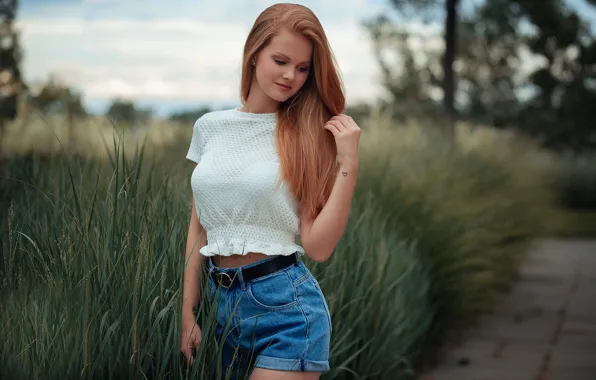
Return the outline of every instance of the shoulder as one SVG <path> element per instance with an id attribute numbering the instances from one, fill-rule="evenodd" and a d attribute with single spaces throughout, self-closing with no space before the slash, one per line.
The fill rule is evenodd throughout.
<path id="1" fill-rule="evenodd" d="M 233 117 L 233 113 L 229 110 L 219 110 L 208 112 L 199 117 L 194 123 L 193 128 L 193 134 L 198 136 L 205 143 L 219 130 L 221 130 L 222 123 L 228 123 Z"/>
<path id="2" fill-rule="evenodd" d="M 218 121 L 222 119 L 222 111 L 211 111 L 204 114 L 195 120 L 193 127 L 193 133 L 199 135 L 203 139 L 207 138 L 207 137 L 217 124 L 219 124 Z"/>

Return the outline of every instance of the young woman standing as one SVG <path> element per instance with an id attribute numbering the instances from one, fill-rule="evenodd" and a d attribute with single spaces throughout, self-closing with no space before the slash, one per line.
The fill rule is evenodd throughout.
<path id="1" fill-rule="evenodd" d="M 296 380 L 316 379 L 329 369 L 329 348 L 332 329 L 328 306 L 317 281 L 301 260 L 302 255 L 321 263 L 330 257 L 345 230 L 356 182 L 360 128 L 350 117 L 344 114 L 345 98 L 335 61 L 321 23 L 309 8 L 295 4 L 276 4 L 263 11 L 256 20 L 245 42 L 241 84 L 242 107 L 207 113 L 195 123 L 187 158 L 196 163 L 191 177 L 192 209 L 186 252 L 187 265 L 184 275 L 183 316 L 181 350 L 188 362 L 193 363 L 192 351 L 200 344 L 201 332 L 193 311 L 198 302 L 201 266 L 206 266 L 210 297 L 219 297 L 217 334 L 221 335 L 224 324 L 231 319 L 232 327 L 224 342 L 224 370 L 234 361 L 250 360 L 251 380 L 277 379 Z M 300 234 L 301 245 L 295 244 L 294 239 Z"/>

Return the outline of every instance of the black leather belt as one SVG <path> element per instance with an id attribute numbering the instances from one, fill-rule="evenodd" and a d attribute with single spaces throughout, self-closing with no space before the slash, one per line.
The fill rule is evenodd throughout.
<path id="1" fill-rule="evenodd" d="M 296 252 L 292 254 L 285 256 L 278 256 L 271 260 L 266 261 L 247 268 L 242 268 L 242 277 L 245 283 L 255 279 L 275 272 L 298 263 Z M 211 272 L 211 277 L 215 284 L 220 285 L 225 288 L 230 288 L 235 285 L 239 284 L 239 276 L 235 273 L 230 274 L 225 271 L 214 268 Z M 208 260 L 209 266 L 211 266 L 210 260 Z"/>

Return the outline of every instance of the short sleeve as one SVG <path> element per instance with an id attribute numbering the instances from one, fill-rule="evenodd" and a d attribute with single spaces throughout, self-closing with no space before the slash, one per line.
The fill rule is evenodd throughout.
<path id="1" fill-rule="evenodd" d="M 203 154 L 204 142 L 201 133 L 200 127 L 201 123 L 201 119 L 199 119 L 194 123 L 192 137 L 189 149 L 186 158 L 196 163 L 199 163 Z"/>

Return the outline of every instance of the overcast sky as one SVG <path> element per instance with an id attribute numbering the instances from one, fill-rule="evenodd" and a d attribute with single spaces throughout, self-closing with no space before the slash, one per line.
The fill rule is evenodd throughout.
<path id="1" fill-rule="evenodd" d="M 114 97 L 120 96 L 168 109 L 192 106 L 201 103 L 239 103 L 238 90 L 240 76 L 239 72 L 243 45 L 250 28 L 260 12 L 270 5 L 279 2 L 274 0 L 21 0 L 18 21 L 25 58 L 22 67 L 25 78 L 29 83 L 47 78 L 50 72 L 56 72 L 69 83 L 83 91 L 86 104 L 95 109 L 103 107 Z M 363 19 L 390 10 L 386 0 L 304 0 L 291 2 L 306 5 L 314 11 L 322 22 L 337 58 L 346 88 L 348 102 L 369 101 L 381 95 L 378 66 L 372 53 L 370 41 L 361 23 Z M 477 3 L 482 0 L 466 0 Z"/>
<path id="2" fill-rule="evenodd" d="M 22 70 L 27 81 L 46 79 L 49 72 L 56 72 L 84 92 L 86 101 L 92 106 L 103 105 L 117 95 L 133 99 L 173 104 L 188 105 L 198 103 L 239 102 L 238 89 L 243 44 L 253 22 L 262 10 L 278 1 L 268 0 L 84 0 L 22 0 L 19 20 L 25 56 Z M 377 65 L 372 54 L 369 39 L 361 25 L 362 18 L 376 14 L 385 9 L 384 0 L 307 0 L 295 1 L 311 8 L 321 20 L 336 55 L 345 83 L 348 101 L 371 100 L 379 94 Z"/>

